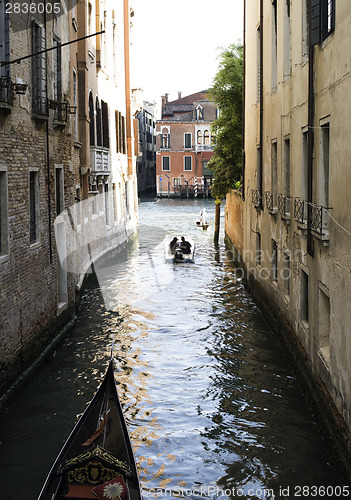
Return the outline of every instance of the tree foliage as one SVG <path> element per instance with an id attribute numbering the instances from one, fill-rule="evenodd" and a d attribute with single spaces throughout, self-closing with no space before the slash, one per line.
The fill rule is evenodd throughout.
<path id="1" fill-rule="evenodd" d="M 211 99 L 217 103 L 220 113 L 218 118 L 214 121 L 212 129 L 215 136 L 215 144 L 214 155 L 209 163 L 209 167 L 214 170 L 214 179 L 213 192 L 214 196 L 221 198 L 241 180 L 242 172 L 242 94 L 243 72 L 243 47 L 239 44 L 232 44 L 227 48 L 223 49 L 219 57 L 219 64 L 218 71 L 213 80 L 212 86 L 209 90 Z"/>

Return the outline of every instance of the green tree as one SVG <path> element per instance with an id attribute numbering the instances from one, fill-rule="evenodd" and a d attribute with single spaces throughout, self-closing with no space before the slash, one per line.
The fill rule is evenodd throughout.
<path id="1" fill-rule="evenodd" d="M 242 175 L 242 94 L 243 72 L 243 48 L 241 44 L 232 44 L 227 48 L 223 49 L 219 57 L 219 64 L 218 71 L 213 80 L 212 86 L 209 90 L 210 94 L 212 100 L 217 103 L 220 113 L 218 118 L 214 121 L 212 129 L 215 136 L 215 144 L 214 155 L 209 163 L 209 167 L 213 169 L 214 175 L 213 195 L 219 198 L 224 198 L 230 189 L 237 187 Z"/>

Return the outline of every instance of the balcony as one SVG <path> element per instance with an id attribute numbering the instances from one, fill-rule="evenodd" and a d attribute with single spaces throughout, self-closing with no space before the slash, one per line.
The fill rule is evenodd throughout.
<path id="1" fill-rule="evenodd" d="M 328 218 L 329 220 L 328 212 L 326 208 L 315 204 L 310 204 L 310 222 L 311 230 L 315 232 L 317 236 L 318 236 L 322 239 L 328 239 Z"/>
<path id="2" fill-rule="evenodd" d="M 195 147 L 195 151 L 197 152 L 210 151 L 214 151 L 214 146 L 212 145 L 196 144 Z"/>
<path id="3" fill-rule="evenodd" d="M 276 201 L 276 197 L 275 193 L 269 192 L 271 191 L 266 191 L 265 194 L 265 198 L 266 206 L 268 210 L 272 215 L 276 215 L 277 213 Z"/>
<path id="4" fill-rule="evenodd" d="M 110 157 L 108 148 L 104 148 L 100 146 L 90 146 L 90 163 L 91 173 L 97 175 L 104 175 L 108 176 L 110 173 Z"/>
<path id="5" fill-rule="evenodd" d="M 278 211 L 281 215 L 283 219 L 290 219 L 291 205 L 291 198 L 288 196 L 284 196 L 286 195 L 279 194 L 278 197 Z"/>
<path id="6" fill-rule="evenodd" d="M 11 109 L 11 107 L 13 103 L 13 92 L 12 94 L 13 86 L 10 77 L 0 77 L 0 108 Z"/>
<path id="7" fill-rule="evenodd" d="M 49 111 L 49 101 L 46 97 L 40 96 L 33 96 L 32 105 L 32 113 L 34 118 L 41 119 L 43 120 L 48 119 Z"/>
<path id="8" fill-rule="evenodd" d="M 307 218 L 306 209 L 307 205 L 305 201 L 300 199 L 301 198 L 296 197 L 294 200 L 294 217 L 297 222 L 303 226 L 304 229 L 307 224 Z"/>

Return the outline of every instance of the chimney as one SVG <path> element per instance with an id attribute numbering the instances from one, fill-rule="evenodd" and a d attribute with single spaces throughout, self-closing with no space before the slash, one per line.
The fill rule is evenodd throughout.
<path id="1" fill-rule="evenodd" d="M 182 93 L 181 91 L 178 91 L 178 99 L 181 99 Z"/>

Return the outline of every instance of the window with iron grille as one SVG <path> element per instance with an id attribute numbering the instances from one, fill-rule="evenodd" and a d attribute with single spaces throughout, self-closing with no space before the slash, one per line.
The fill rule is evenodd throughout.
<path id="1" fill-rule="evenodd" d="M 37 53 L 46 49 L 46 35 L 45 28 L 41 27 L 34 19 L 32 22 L 32 51 L 35 55 L 31 58 L 32 62 L 32 106 L 33 112 L 37 115 L 48 115 L 47 92 L 46 61 L 46 52 L 39 54 Z"/>
<path id="2" fill-rule="evenodd" d="M 55 170 L 55 184 L 56 194 L 56 214 L 59 215 L 64 209 L 64 183 L 63 168 L 61 167 L 56 167 Z"/>
<path id="3" fill-rule="evenodd" d="M 191 171 L 192 169 L 192 157 L 190 156 L 185 156 L 184 159 L 184 170 L 187 171 Z"/>
<path id="4" fill-rule="evenodd" d="M 305 271 L 301 269 L 301 278 L 300 301 L 300 315 L 301 319 L 307 323 L 308 323 L 309 319 L 309 292 L 308 275 Z"/>
<path id="5" fill-rule="evenodd" d="M 7 254 L 9 249 L 8 248 L 8 198 L 7 175 L 7 171 L 0 171 L 0 256 Z"/>

